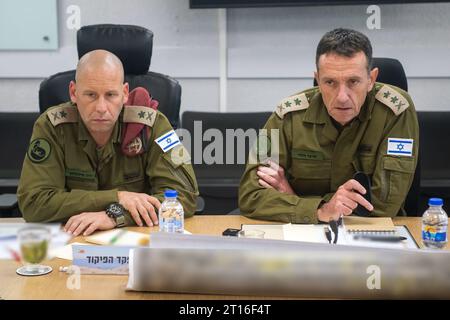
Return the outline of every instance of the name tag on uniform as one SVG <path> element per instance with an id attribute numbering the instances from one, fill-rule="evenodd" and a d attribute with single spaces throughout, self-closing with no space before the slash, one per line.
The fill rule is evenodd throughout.
<path id="1" fill-rule="evenodd" d="M 96 175 L 94 171 L 86 171 L 75 169 L 66 168 L 65 172 L 65 176 L 69 178 L 74 178 L 84 180 L 95 180 L 95 177 Z"/>
<path id="2" fill-rule="evenodd" d="M 412 156 L 413 148 L 413 139 L 390 138 L 388 138 L 388 139 L 387 154 L 389 155 L 408 156 Z"/>
<path id="3" fill-rule="evenodd" d="M 302 150 L 296 149 L 292 149 L 291 154 L 292 158 L 296 159 L 307 160 L 324 160 L 324 156 L 322 152 L 314 151 Z"/>
<path id="4" fill-rule="evenodd" d="M 168 132 L 157 138 L 155 141 L 161 148 L 165 153 L 181 143 L 179 138 L 174 130 L 172 130 Z"/>

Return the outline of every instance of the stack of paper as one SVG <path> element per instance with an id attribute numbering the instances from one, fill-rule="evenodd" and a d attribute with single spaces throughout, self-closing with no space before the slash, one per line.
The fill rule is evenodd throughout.
<path id="1" fill-rule="evenodd" d="M 97 232 L 90 236 L 85 237 L 85 241 L 95 244 L 102 245 L 108 245 L 131 246 L 141 246 L 149 244 L 149 234 L 140 233 L 140 232 L 129 231 L 125 229 L 114 229 L 106 231 Z"/>

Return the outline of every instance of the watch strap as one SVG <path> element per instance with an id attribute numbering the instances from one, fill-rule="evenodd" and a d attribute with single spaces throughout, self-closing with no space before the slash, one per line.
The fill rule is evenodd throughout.
<path id="1" fill-rule="evenodd" d="M 116 227 L 118 228 L 126 226 L 126 222 L 125 215 L 123 214 L 115 217 Z"/>

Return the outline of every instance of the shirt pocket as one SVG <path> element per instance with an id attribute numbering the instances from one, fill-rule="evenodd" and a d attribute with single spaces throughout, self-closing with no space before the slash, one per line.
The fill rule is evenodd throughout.
<path id="1" fill-rule="evenodd" d="M 329 192 L 331 176 L 331 160 L 305 160 L 293 159 L 290 172 L 291 176 L 291 185 L 299 196 L 304 195 L 322 195 Z"/>
<path id="2" fill-rule="evenodd" d="M 409 190 L 411 180 L 415 170 L 414 158 L 384 156 L 383 159 L 382 188 L 382 200 L 391 203 L 403 203 L 406 196 Z"/>
<path id="3" fill-rule="evenodd" d="M 65 185 L 67 190 L 98 190 L 98 184 L 96 176 L 94 171 L 89 170 L 73 169 L 67 168 L 65 171 Z"/>
<path id="4" fill-rule="evenodd" d="M 121 190 L 140 193 L 144 193 L 149 191 L 149 188 L 146 187 L 145 176 L 142 174 L 137 175 L 139 176 L 128 178 L 128 180 L 126 175 L 124 175 L 124 179 L 118 183 L 115 187 Z"/>
<path id="5" fill-rule="evenodd" d="M 360 156 L 361 171 L 365 173 L 367 175 L 371 177 L 373 174 L 375 169 L 376 163 L 376 155 L 371 156 L 367 155 L 363 155 L 365 156 Z"/>
<path id="6" fill-rule="evenodd" d="M 98 185 L 96 180 L 94 179 L 90 180 L 71 177 L 66 177 L 66 189 L 70 191 L 73 190 L 98 190 Z"/>
<path id="7" fill-rule="evenodd" d="M 125 158 L 121 169 L 117 170 L 118 174 L 113 187 L 121 190 L 140 193 L 147 192 L 149 191 L 149 187 L 146 186 L 145 172 L 143 168 L 142 159 L 140 156 L 135 156 L 137 157 Z"/>

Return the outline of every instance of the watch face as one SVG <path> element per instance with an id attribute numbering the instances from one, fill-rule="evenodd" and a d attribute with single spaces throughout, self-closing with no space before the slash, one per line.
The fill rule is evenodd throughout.
<path id="1" fill-rule="evenodd" d="M 123 209 L 121 205 L 117 204 L 114 203 L 109 206 L 107 210 L 108 212 L 109 213 L 115 216 L 122 215 L 123 213 Z"/>

